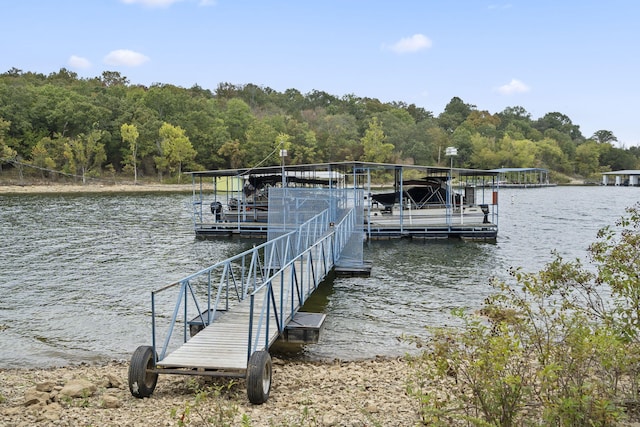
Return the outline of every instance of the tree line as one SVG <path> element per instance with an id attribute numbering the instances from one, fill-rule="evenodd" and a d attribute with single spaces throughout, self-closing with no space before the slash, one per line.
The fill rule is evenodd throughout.
<path id="1" fill-rule="evenodd" d="M 640 168 L 640 147 L 620 148 L 614 145 L 617 139 L 612 131 L 600 130 L 586 138 L 568 116 L 559 112 L 550 112 L 535 120 L 522 106 L 509 107 L 492 114 L 454 96 L 439 116 L 416 105 L 399 102 L 384 103 L 374 98 L 361 97 L 351 94 L 339 97 L 317 90 L 304 94 L 294 88 L 279 92 L 267 87 L 249 84 L 220 83 L 214 91 L 195 85 L 188 89 L 169 84 L 135 85 L 118 72 L 104 71 L 100 77 L 82 78 L 65 68 L 48 75 L 13 69 L 0 75 L 0 172 L 11 169 L 47 180 L 56 180 L 65 175 L 83 180 L 116 174 L 177 182 L 184 171 L 277 165 L 280 161 L 278 150 L 284 148 L 288 150 L 287 164 L 351 161 L 383 162 L 426 165 L 447 165 L 443 150 L 450 145 L 458 148 L 456 166 L 483 169 L 502 167 L 541 167 L 556 172 L 555 178 L 574 176 L 597 179 L 599 172 Z"/>

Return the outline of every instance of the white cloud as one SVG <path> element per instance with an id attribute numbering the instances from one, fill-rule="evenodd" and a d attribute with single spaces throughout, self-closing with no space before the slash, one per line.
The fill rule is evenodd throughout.
<path id="1" fill-rule="evenodd" d="M 399 54 L 416 52 L 421 50 L 430 48 L 432 45 L 432 41 L 427 37 L 421 34 L 416 34 L 406 38 L 402 38 L 401 40 L 390 46 L 387 48 Z"/>
<path id="2" fill-rule="evenodd" d="M 140 4 L 147 7 L 168 7 L 175 3 L 182 1 L 183 0 L 122 0 L 120 1 L 126 4 Z"/>
<path id="3" fill-rule="evenodd" d="M 501 86 L 497 88 L 498 92 L 504 95 L 510 95 L 518 93 L 524 93 L 530 91 L 530 87 L 525 84 L 521 81 L 516 79 L 512 79 L 509 83 Z"/>
<path id="4" fill-rule="evenodd" d="M 119 66 L 131 66 L 133 67 L 142 65 L 150 59 L 146 56 L 140 53 L 129 50 L 123 49 L 115 50 L 111 52 L 104 57 L 104 63 L 108 65 Z"/>
<path id="5" fill-rule="evenodd" d="M 74 55 L 72 55 L 68 60 L 67 62 L 70 67 L 76 69 L 86 69 L 90 68 L 92 64 L 91 63 L 88 59 Z"/>

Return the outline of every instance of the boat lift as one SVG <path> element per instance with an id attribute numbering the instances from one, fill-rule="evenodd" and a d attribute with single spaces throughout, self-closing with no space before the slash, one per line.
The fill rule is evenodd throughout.
<path id="1" fill-rule="evenodd" d="M 332 200 L 329 207 L 287 232 L 272 238 L 265 243 L 220 262 L 152 292 L 152 345 L 139 346 L 132 355 L 128 375 L 129 389 L 133 396 L 140 398 L 148 397 L 154 392 L 159 374 L 174 374 L 240 378 L 245 378 L 248 398 L 253 404 L 263 404 L 268 398 L 271 386 L 272 364 L 268 350 L 277 339 L 285 334 L 289 323 L 298 324 L 300 308 L 340 259 L 344 249 L 359 239 L 362 246 L 362 235 L 357 218 L 357 207 L 344 203 L 345 209 L 335 209 L 336 202 Z M 158 307 L 163 296 L 176 290 L 178 294 L 169 322 Z M 182 327 L 181 341 L 174 332 L 178 324 Z"/>

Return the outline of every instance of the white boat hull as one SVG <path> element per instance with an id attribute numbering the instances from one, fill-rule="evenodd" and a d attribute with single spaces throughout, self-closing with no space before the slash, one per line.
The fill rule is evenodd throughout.
<path id="1" fill-rule="evenodd" d="M 448 224 L 454 225 L 475 224 L 485 224 L 489 222 L 488 217 L 480 206 L 463 206 L 461 212 L 460 207 L 450 208 L 440 207 L 436 208 L 393 210 L 372 210 L 369 214 L 365 211 L 365 218 L 371 226 L 397 226 L 401 225 L 413 227 Z"/>

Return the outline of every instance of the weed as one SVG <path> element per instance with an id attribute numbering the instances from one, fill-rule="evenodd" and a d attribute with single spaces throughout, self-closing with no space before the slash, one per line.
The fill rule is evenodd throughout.
<path id="1" fill-rule="evenodd" d="M 203 388 L 196 380 L 189 380 L 188 387 L 194 392 L 194 397 L 191 402 L 187 402 L 182 410 L 172 409 L 171 414 L 172 418 L 177 419 L 178 426 L 188 426 L 193 420 L 198 420 L 198 424 L 224 427 L 234 425 L 233 421 L 238 412 L 238 407 L 229 400 L 227 396 L 229 392 L 236 383 L 235 381 L 228 381 L 224 383 L 210 385 Z M 250 420 L 244 416 L 242 421 L 244 426 L 250 426 Z"/>

